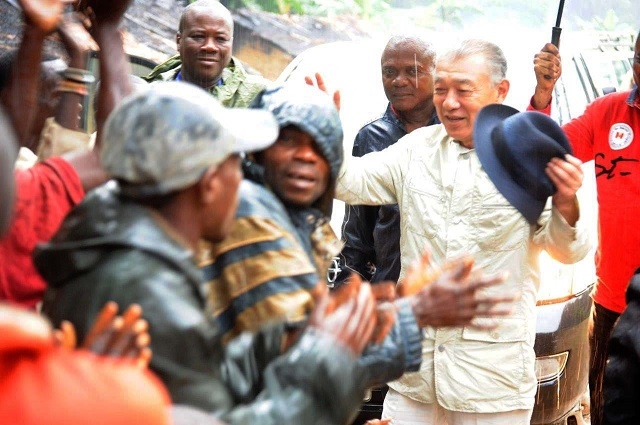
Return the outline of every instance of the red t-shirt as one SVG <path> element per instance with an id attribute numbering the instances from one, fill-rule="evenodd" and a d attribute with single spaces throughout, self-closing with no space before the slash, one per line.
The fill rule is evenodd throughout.
<path id="1" fill-rule="evenodd" d="M 67 213 L 83 198 L 84 192 L 80 179 L 74 168 L 66 161 L 58 156 L 37 164 L 28 170 L 16 170 L 15 175 L 17 192 L 12 225 L 4 239 L 0 240 L 0 299 L 14 302 L 32 309 L 41 300 L 46 284 L 35 269 L 31 255 L 37 243 L 48 241 L 58 229 Z"/>
<path id="2" fill-rule="evenodd" d="M 625 294 L 631 277 L 636 269 L 640 267 L 640 101 L 637 90 L 629 92 L 615 93 L 597 99 L 588 106 L 583 115 L 565 124 L 563 128 L 574 150 L 574 155 L 584 162 L 595 160 L 596 185 L 599 210 L 599 240 L 596 258 L 596 266 L 598 281 L 593 297 L 595 302 L 610 310 L 620 313 L 626 307 Z M 549 113 L 549 108 L 541 112 Z"/>

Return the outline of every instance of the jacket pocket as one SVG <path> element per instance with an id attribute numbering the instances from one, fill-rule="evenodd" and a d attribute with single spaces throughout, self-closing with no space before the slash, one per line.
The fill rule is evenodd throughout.
<path id="1" fill-rule="evenodd" d="M 528 327 L 524 318 L 503 318 L 501 319 L 487 319 L 477 320 L 477 324 L 481 324 L 500 323 L 496 328 L 489 330 L 483 330 L 472 327 L 464 327 L 462 335 L 462 339 L 470 341 L 476 341 L 493 343 L 502 342 L 522 342 L 527 340 Z"/>
<path id="2" fill-rule="evenodd" d="M 506 200 L 492 185 L 488 190 L 476 194 L 474 213 L 474 227 L 475 239 L 481 250 L 486 251 L 498 252 L 511 251 L 524 245 L 528 240 L 530 227 L 521 213 Z"/>
<path id="3" fill-rule="evenodd" d="M 414 161 L 410 165 L 410 169 L 408 173 L 406 182 L 408 193 L 408 197 L 404 201 L 411 204 L 402 208 L 405 213 L 402 217 L 401 222 L 401 226 L 418 235 L 432 239 L 436 236 L 443 225 L 441 222 L 444 215 L 444 195 L 443 190 L 440 184 L 431 173 L 427 171 L 425 165 Z"/>

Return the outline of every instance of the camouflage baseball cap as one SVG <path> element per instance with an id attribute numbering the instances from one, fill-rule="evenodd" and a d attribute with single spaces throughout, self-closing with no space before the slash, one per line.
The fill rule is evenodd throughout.
<path id="1" fill-rule="evenodd" d="M 101 161 L 106 171 L 120 182 L 122 194 L 134 198 L 143 198 L 168 194 L 196 183 L 209 167 L 218 165 L 232 154 L 265 149 L 277 139 L 278 126 L 272 115 L 265 111 L 225 108 L 209 93 L 193 85 L 182 82 L 164 82 L 150 85 L 148 89 L 130 95 L 112 111 L 105 124 Z"/>

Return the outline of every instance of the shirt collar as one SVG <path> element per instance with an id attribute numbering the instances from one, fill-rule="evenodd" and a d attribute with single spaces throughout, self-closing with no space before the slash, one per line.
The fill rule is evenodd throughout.
<path id="1" fill-rule="evenodd" d="M 175 81 L 183 81 L 181 74 L 181 70 L 179 70 L 176 75 L 175 77 Z M 224 83 L 222 78 L 220 78 L 216 84 L 216 86 L 222 86 Z"/>
<path id="2" fill-rule="evenodd" d="M 434 107 L 434 111 L 431 117 L 425 125 L 426 126 L 428 126 L 436 124 L 441 124 Z M 401 121 L 398 113 L 390 102 L 389 101 L 388 108 L 401 126 L 404 128 L 404 126 Z"/>

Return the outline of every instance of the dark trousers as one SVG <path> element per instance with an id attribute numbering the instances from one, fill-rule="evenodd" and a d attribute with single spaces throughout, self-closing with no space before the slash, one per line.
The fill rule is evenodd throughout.
<path id="1" fill-rule="evenodd" d="M 603 406 L 603 395 L 602 388 L 610 335 L 615 324 L 620 314 L 605 308 L 595 302 L 592 311 L 591 325 L 589 329 L 590 357 L 589 384 L 590 389 L 591 417 L 591 425 L 601 425 L 603 418 L 602 410 Z"/>

